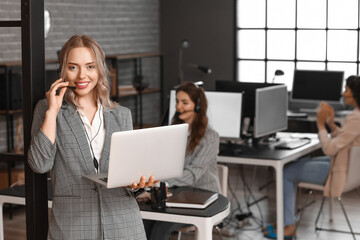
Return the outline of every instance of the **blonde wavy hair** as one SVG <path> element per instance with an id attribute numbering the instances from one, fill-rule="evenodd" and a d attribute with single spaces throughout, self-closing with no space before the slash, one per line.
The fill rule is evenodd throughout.
<path id="1" fill-rule="evenodd" d="M 94 89 L 94 95 L 96 100 L 101 102 L 104 108 L 108 108 L 112 109 L 116 107 L 116 104 L 110 100 L 110 87 L 108 81 L 108 69 L 105 62 L 105 54 L 100 46 L 94 39 L 89 36 L 85 35 L 74 35 L 65 43 L 60 51 L 59 55 L 60 71 L 60 77 L 64 79 L 67 70 L 68 60 L 69 53 L 72 49 L 80 47 L 85 47 L 91 50 L 94 56 L 95 60 L 95 64 L 98 71 L 98 82 Z M 78 108 L 82 108 L 81 107 L 78 102 L 78 98 L 77 94 L 73 91 L 66 91 L 64 98 L 66 102 L 71 104 Z"/>

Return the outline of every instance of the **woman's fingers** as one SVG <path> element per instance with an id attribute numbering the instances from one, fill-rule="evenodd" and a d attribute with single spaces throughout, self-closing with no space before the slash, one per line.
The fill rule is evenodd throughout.
<path id="1" fill-rule="evenodd" d="M 67 82 L 67 85 L 64 87 L 61 88 L 58 96 L 62 99 L 67 89 L 66 86 L 70 84 Z"/>
<path id="2" fill-rule="evenodd" d="M 145 185 L 147 186 L 145 187 L 152 187 L 153 186 L 155 182 L 155 178 L 152 176 L 151 176 L 148 181 Z"/>
<path id="3" fill-rule="evenodd" d="M 143 175 L 140 179 L 139 188 L 144 188 L 145 187 L 146 179 Z"/>
<path id="4" fill-rule="evenodd" d="M 51 95 L 52 95 L 58 96 L 60 93 L 62 89 L 64 93 L 66 90 L 66 88 L 65 87 L 69 85 L 69 82 L 61 82 L 59 83 L 58 83 L 51 87 L 50 92 L 51 90 Z"/>
<path id="5" fill-rule="evenodd" d="M 153 176 L 152 175 L 146 183 L 146 179 L 143 175 L 140 179 L 140 182 L 138 183 L 133 182 L 129 187 L 135 189 L 143 188 L 147 187 L 151 187 L 152 186 L 157 182 Z"/>

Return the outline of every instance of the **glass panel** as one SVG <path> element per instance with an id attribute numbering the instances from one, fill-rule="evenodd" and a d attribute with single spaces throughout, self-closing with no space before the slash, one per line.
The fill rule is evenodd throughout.
<path id="1" fill-rule="evenodd" d="M 269 29 L 270 28 L 294 28 L 295 26 L 295 1 L 293 0 L 277 0 L 275 1 L 267 1 L 268 3 L 268 17 L 267 21 Z"/>
<path id="2" fill-rule="evenodd" d="M 309 0 L 298 0 L 297 3 L 298 4 L 297 9 L 297 26 L 300 28 L 325 28 L 326 26 L 326 0 L 315 0 L 317 1 Z"/>
<path id="3" fill-rule="evenodd" d="M 355 31 L 338 30 L 328 31 L 328 60 L 339 61 L 356 61 L 357 57 L 357 32 Z"/>
<path id="4" fill-rule="evenodd" d="M 324 31 L 310 30 L 311 31 L 306 30 L 304 31 L 300 30 L 298 31 L 297 40 L 297 58 L 301 60 L 325 60 L 326 56 L 326 33 L 324 29 Z"/>
<path id="5" fill-rule="evenodd" d="M 0 152 L 7 152 L 23 154 L 23 140 L 22 107 L 22 81 L 21 58 L 21 28 L 0 28 L 0 41 L 1 45 L 0 58 Z"/>
<path id="6" fill-rule="evenodd" d="M 6 27 L 2 27 L 4 28 L 0 28 L 0 43 L 1 47 L 0 54 L 0 62 L 16 61 L 20 61 L 21 59 L 21 28 L 13 27 L 8 28 Z"/>
<path id="7" fill-rule="evenodd" d="M 238 0 L 237 5 L 237 26 L 243 28 L 264 28 L 265 26 L 265 0 Z"/>
<path id="8" fill-rule="evenodd" d="M 257 59 L 261 58 L 261 59 L 265 58 L 265 31 L 263 30 L 240 30 L 238 36 L 238 57 L 241 58 L 257 58 Z"/>
<path id="9" fill-rule="evenodd" d="M 268 33 L 267 57 L 270 59 L 294 59 L 295 57 L 295 31 L 285 30 L 275 30 L 273 31 L 269 30 Z"/>
<path id="10" fill-rule="evenodd" d="M 355 63 L 328 63 L 328 70 L 331 70 L 344 71 L 344 87 L 345 85 L 345 81 L 349 76 L 353 75 L 357 75 L 357 64 Z"/>
<path id="11" fill-rule="evenodd" d="M 294 68 L 295 66 L 294 62 L 271 61 L 270 61 L 269 60 L 267 67 L 267 81 L 270 83 L 282 83 L 287 85 L 288 91 L 290 91 L 292 86 Z M 283 75 L 275 76 L 275 72 L 276 70 L 280 70 L 284 73 Z"/>
<path id="12" fill-rule="evenodd" d="M 338 0 L 329 0 L 328 3 L 328 27 L 331 28 L 345 28 L 347 29 L 352 28 L 354 29 L 358 27 L 358 0 L 348 0 L 344 1 Z"/>
<path id="13" fill-rule="evenodd" d="M 0 21 L 20 21 L 21 19 L 21 0 L 13 0 L 9 1 L 0 1 Z"/>
<path id="14" fill-rule="evenodd" d="M 297 65 L 296 69 L 307 70 L 325 70 L 325 63 L 323 62 L 303 62 L 299 61 L 298 63 L 297 61 Z"/>
<path id="15" fill-rule="evenodd" d="M 245 82 L 265 82 L 265 62 L 263 61 L 239 61 L 238 68 L 238 81 Z"/>

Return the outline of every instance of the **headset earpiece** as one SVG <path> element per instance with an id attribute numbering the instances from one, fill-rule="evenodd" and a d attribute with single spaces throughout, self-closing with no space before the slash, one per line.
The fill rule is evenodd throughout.
<path id="1" fill-rule="evenodd" d="M 201 97 L 200 93 L 199 96 L 195 104 L 194 111 L 195 112 L 197 113 L 200 112 L 200 95 Z M 198 85 L 194 84 L 194 86 L 199 90 L 197 91 L 202 91 L 200 90 Z"/>
<path id="2" fill-rule="evenodd" d="M 198 98 L 194 108 L 194 112 L 198 113 L 200 110 L 200 95 L 199 98 Z"/>

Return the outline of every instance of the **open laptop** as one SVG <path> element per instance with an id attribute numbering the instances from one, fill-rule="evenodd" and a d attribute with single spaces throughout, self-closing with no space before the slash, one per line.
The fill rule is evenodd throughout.
<path id="1" fill-rule="evenodd" d="M 111 139 L 108 173 L 100 173 L 83 176 L 89 179 L 108 188 L 112 188 L 130 185 L 134 182 L 138 183 L 142 175 L 148 179 L 150 176 L 154 176 L 155 180 L 164 180 L 181 176 L 183 172 L 184 162 L 187 143 L 188 128 L 188 124 L 174 125 L 126 131 L 113 133 Z"/>

